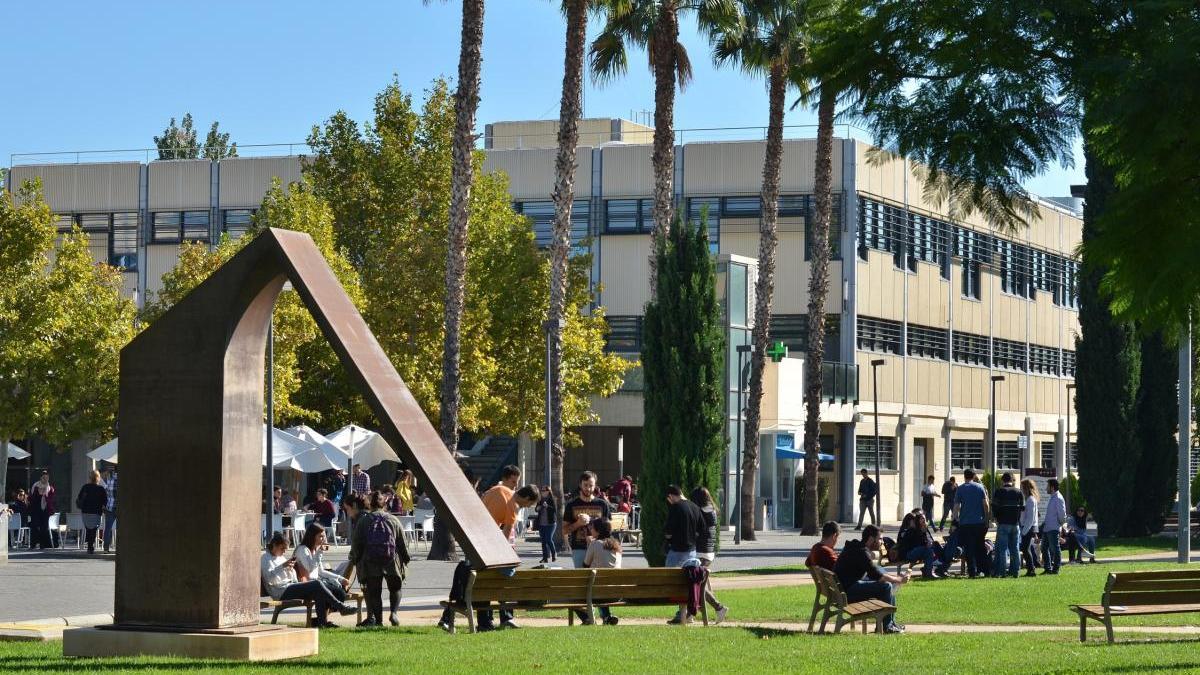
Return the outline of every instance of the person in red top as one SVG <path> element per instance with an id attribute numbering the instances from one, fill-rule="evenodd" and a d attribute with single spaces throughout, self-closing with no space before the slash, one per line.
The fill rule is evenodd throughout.
<path id="1" fill-rule="evenodd" d="M 824 523 L 822 530 L 822 540 L 812 547 L 808 556 L 805 561 L 806 567 L 820 567 L 832 572 L 839 556 L 835 550 L 840 534 L 840 526 L 834 520 Z"/>
<path id="2" fill-rule="evenodd" d="M 322 526 L 327 528 L 332 527 L 333 520 L 335 516 L 335 508 L 333 502 L 328 499 L 328 493 L 326 489 L 322 488 L 317 490 L 316 495 L 316 500 L 306 507 L 315 514 L 315 520 Z"/>

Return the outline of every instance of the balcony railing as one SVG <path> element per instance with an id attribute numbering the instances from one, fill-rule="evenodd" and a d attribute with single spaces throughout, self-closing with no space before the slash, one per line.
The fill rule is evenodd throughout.
<path id="1" fill-rule="evenodd" d="M 858 365 L 853 363 L 822 362 L 822 398 L 830 404 L 857 404 L 859 400 L 859 390 Z"/>

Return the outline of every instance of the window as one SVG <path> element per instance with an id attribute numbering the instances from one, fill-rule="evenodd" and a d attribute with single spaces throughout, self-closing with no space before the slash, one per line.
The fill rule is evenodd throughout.
<path id="1" fill-rule="evenodd" d="M 958 472 L 970 468 L 978 471 L 982 470 L 983 446 L 983 440 L 951 439 L 951 471 Z"/>
<path id="2" fill-rule="evenodd" d="M 608 316 L 606 318 L 610 331 L 606 339 L 606 349 L 611 352 L 634 353 L 640 353 L 642 346 L 642 330 L 643 316 Z"/>
<path id="3" fill-rule="evenodd" d="M 953 332 L 953 360 L 956 362 L 982 366 L 989 366 L 989 341 L 987 337 L 963 332 Z"/>
<path id="4" fill-rule="evenodd" d="M 1067 445 L 1068 455 L 1068 463 L 1070 471 L 1078 471 L 1078 446 L 1077 442 L 1072 442 Z"/>
<path id="5" fill-rule="evenodd" d="M 110 225 L 110 214 L 106 213 L 100 214 L 80 214 L 79 219 L 80 226 L 85 232 L 92 233 L 99 232 L 108 233 Z"/>
<path id="6" fill-rule="evenodd" d="M 719 250 L 721 215 L 720 198 L 716 197 L 688 198 L 688 209 L 687 218 L 689 222 L 697 224 L 703 222 L 706 227 L 709 239 L 709 245 L 710 253 L 717 254 Z"/>
<path id="7" fill-rule="evenodd" d="M 1024 371 L 1027 369 L 1026 358 L 1026 344 L 1022 342 L 993 338 L 993 367 L 1002 368 Z"/>
<path id="8" fill-rule="evenodd" d="M 1031 248 L 1025 246 L 997 238 L 995 240 L 996 252 L 1000 259 L 1000 265 L 1001 287 L 1003 292 L 1026 298 L 1033 298 L 1033 289 L 1030 283 Z"/>
<path id="9" fill-rule="evenodd" d="M 947 243 L 946 238 L 946 224 L 926 216 L 913 214 L 911 218 L 912 246 L 912 260 L 917 261 L 939 264 L 946 260 Z"/>
<path id="10" fill-rule="evenodd" d="M 207 242 L 210 236 L 209 227 L 209 211 L 197 211 L 173 212 L 155 212 L 152 217 L 152 241 L 156 243 L 173 243 L 183 241 L 194 241 Z"/>
<path id="11" fill-rule="evenodd" d="M 208 211 L 189 211 L 183 213 L 183 228 L 182 239 L 190 241 L 198 241 L 207 242 L 210 236 L 209 227 L 209 215 Z"/>
<path id="12" fill-rule="evenodd" d="M 792 355 L 805 353 L 809 350 L 808 327 L 808 318 L 806 314 L 771 314 L 767 340 L 782 342 Z M 840 358 L 840 315 L 827 315 L 825 322 L 825 337 L 823 349 L 823 361 L 828 362 L 837 362 Z"/>
<path id="13" fill-rule="evenodd" d="M 804 215 L 805 219 L 805 260 L 811 260 L 811 243 L 813 239 L 811 228 L 815 211 L 815 200 L 810 196 L 789 196 L 780 198 L 780 216 Z M 829 230 L 830 260 L 841 260 L 841 242 L 842 236 L 840 195 L 835 193 L 832 197 Z M 793 202 L 805 204 L 803 211 L 797 212 Z"/>
<path id="14" fill-rule="evenodd" d="M 530 219 L 534 234 L 537 247 L 545 248 L 551 245 L 553 237 L 553 226 L 556 210 L 555 203 L 551 200 L 518 202 L 514 203 L 514 210 Z M 589 236 L 590 201 L 581 199 L 573 201 L 571 213 L 570 234 L 570 245 L 576 247 Z"/>
<path id="15" fill-rule="evenodd" d="M 1062 376 L 1074 378 L 1076 374 L 1076 353 L 1071 350 L 1062 350 L 1061 358 L 1062 364 Z"/>
<path id="16" fill-rule="evenodd" d="M 908 233 L 909 225 L 907 212 L 901 208 L 884 204 L 865 198 L 860 198 L 859 225 L 859 255 L 863 260 L 867 259 L 867 249 L 873 249 L 892 253 L 894 262 L 897 267 L 908 268 L 907 242 L 911 239 Z"/>
<path id="17" fill-rule="evenodd" d="M 757 218 L 761 217 L 761 199 L 757 196 L 745 196 L 743 197 L 727 197 L 722 200 L 722 206 L 721 215 L 725 217 L 736 218 Z"/>
<path id="18" fill-rule="evenodd" d="M 948 348 L 948 330 L 908 324 L 907 353 L 912 356 L 919 356 L 943 360 L 947 360 Z"/>
<path id="19" fill-rule="evenodd" d="M 856 436 L 856 469 L 872 469 L 876 466 L 875 443 L 875 436 Z M 879 469 L 891 471 L 896 470 L 896 442 L 894 437 L 879 437 Z"/>
<path id="20" fill-rule="evenodd" d="M 59 233 L 66 233 L 72 230 L 76 223 L 76 217 L 71 214 L 54 214 L 54 220 L 56 228 Z"/>
<path id="21" fill-rule="evenodd" d="M 182 214 L 178 212 L 157 212 L 153 214 L 152 239 L 155 242 L 177 242 L 180 238 L 180 230 L 182 219 Z"/>
<path id="22" fill-rule="evenodd" d="M 110 252 L 109 261 L 112 266 L 122 268 L 128 272 L 138 271 L 138 230 L 139 220 L 137 212 L 112 213 L 112 227 L 110 241 Z"/>
<path id="23" fill-rule="evenodd" d="M 955 244 L 955 255 L 961 259 L 962 269 L 962 296 L 975 299 L 981 299 L 982 275 L 982 265 L 991 262 L 991 253 L 989 247 L 991 236 L 956 226 L 954 230 Z"/>
<path id="24" fill-rule="evenodd" d="M 1021 462 L 1020 449 L 1017 441 L 997 441 L 996 446 L 996 469 L 1003 471 L 1019 470 Z"/>
<path id="25" fill-rule="evenodd" d="M 1059 375 L 1059 355 L 1057 349 L 1035 345 L 1030 345 L 1030 368 L 1031 372 L 1047 375 Z"/>
<path id="26" fill-rule="evenodd" d="M 1041 468 L 1046 469 L 1055 469 L 1056 444 L 1053 442 L 1043 442 L 1040 443 Z"/>
<path id="27" fill-rule="evenodd" d="M 255 211 L 254 209 L 236 209 L 223 211 L 223 217 L 222 228 L 223 232 L 228 234 L 231 239 L 237 239 L 244 235 L 250 227 Z"/>
<path id="28" fill-rule="evenodd" d="M 859 316 L 857 323 L 857 347 L 862 350 L 897 354 L 901 354 L 902 330 L 902 324 L 895 321 Z"/>
<path id="29" fill-rule="evenodd" d="M 614 199 L 605 201 L 605 233 L 645 233 L 653 230 L 653 199 Z"/>

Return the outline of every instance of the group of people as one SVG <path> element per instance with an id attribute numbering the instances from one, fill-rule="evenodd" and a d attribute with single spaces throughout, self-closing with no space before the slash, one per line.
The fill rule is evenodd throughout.
<path id="1" fill-rule="evenodd" d="M 80 510 L 88 553 L 95 553 L 97 534 L 103 525 L 102 545 L 105 552 L 111 552 L 117 517 L 117 473 L 115 468 L 109 468 L 102 472 L 94 470 L 90 472 L 88 482 L 81 486 L 75 500 L 75 506 Z M 3 512 L 11 518 L 19 519 L 20 527 L 30 528 L 29 548 L 46 550 L 57 547 L 59 534 L 50 527 L 51 520 L 58 511 L 58 494 L 51 482 L 49 472 L 43 471 L 38 480 L 29 489 L 17 488 L 10 501 L 3 505 Z"/>

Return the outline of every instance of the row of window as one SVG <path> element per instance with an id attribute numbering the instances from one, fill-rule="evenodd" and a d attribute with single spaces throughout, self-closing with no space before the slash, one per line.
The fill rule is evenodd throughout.
<path id="1" fill-rule="evenodd" d="M 1080 263 L 1067 257 L 908 211 L 864 197 L 859 197 L 858 255 L 866 261 L 869 249 L 891 252 L 898 268 L 916 271 L 917 262 L 926 262 L 938 265 L 944 278 L 950 279 L 951 257 L 959 258 L 962 268 L 962 295 L 981 300 L 982 265 L 995 265 L 1000 278 L 1003 292 L 1034 300 L 1038 291 L 1050 293 L 1055 305 L 1078 308 L 1077 286 Z"/>
<path id="2" fill-rule="evenodd" d="M 642 348 L 643 316 L 607 316 L 606 321 L 610 330 L 606 338 L 606 349 L 611 352 L 632 353 L 640 353 Z"/>
<path id="3" fill-rule="evenodd" d="M 995 338 L 955 331 L 951 342 L 948 329 L 925 326 L 909 323 L 906 340 L 904 323 L 898 321 L 861 316 L 857 319 L 857 346 L 860 350 L 901 355 L 916 356 L 1026 372 L 1075 377 L 1075 352 L 999 338 Z"/>
<path id="4" fill-rule="evenodd" d="M 114 257 L 131 255 L 136 257 L 138 242 L 139 217 L 137 212 L 54 214 L 58 232 L 67 232 L 74 226 L 78 226 L 89 234 L 108 233 Z M 189 210 L 185 211 L 159 211 L 151 213 L 150 243 L 178 243 L 184 241 L 210 241 L 210 212 L 206 210 Z M 256 209 L 228 209 L 220 211 L 222 231 L 229 233 L 232 238 L 240 237 L 247 231 Z"/>
<path id="5" fill-rule="evenodd" d="M 135 211 L 114 213 L 56 214 L 55 219 L 58 232 L 63 233 L 70 231 L 77 226 L 89 235 L 89 241 L 95 257 L 99 259 L 107 259 L 109 264 L 129 272 L 138 271 L 138 215 Z"/>
<path id="6" fill-rule="evenodd" d="M 984 441 L 979 439 L 951 439 L 950 470 L 956 474 L 969 468 L 981 472 L 984 467 Z M 1017 441 L 996 441 L 996 471 L 1022 471 L 1021 450 Z M 873 469 L 876 465 L 875 436 L 856 436 L 856 470 Z M 879 442 L 879 469 L 893 471 L 897 469 L 896 441 L 895 437 L 880 437 Z M 1054 468 L 1055 456 L 1055 442 L 1041 442 L 1040 447 L 1042 468 Z M 1078 444 L 1071 442 L 1068 446 L 1068 461 L 1070 470 L 1077 470 Z"/>
<path id="7" fill-rule="evenodd" d="M 809 348 L 808 318 L 806 314 L 772 314 L 767 335 L 770 342 L 782 342 L 788 349 L 790 354 L 807 353 Z M 836 315 L 826 315 L 823 360 L 827 362 L 840 361 L 840 317 Z"/>
<path id="8" fill-rule="evenodd" d="M 537 246 L 545 248 L 551 246 L 553 235 L 553 227 L 556 210 L 555 203 L 551 200 L 540 200 L 536 201 L 518 201 L 513 204 L 514 211 L 526 216 L 531 222 Z M 574 200 L 572 205 L 570 229 L 570 243 L 572 247 L 579 247 L 590 235 L 590 201 L 585 199 Z"/>

